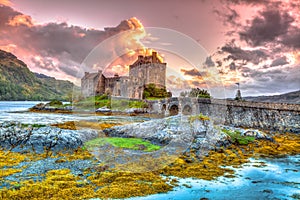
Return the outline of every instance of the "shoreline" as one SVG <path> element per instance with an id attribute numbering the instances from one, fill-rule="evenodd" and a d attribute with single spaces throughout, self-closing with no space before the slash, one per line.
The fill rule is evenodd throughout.
<path id="1" fill-rule="evenodd" d="M 53 195 L 60 198 L 64 198 L 68 199 L 73 194 L 72 190 L 75 191 L 79 189 L 83 192 L 81 198 L 95 198 L 99 197 L 106 198 L 125 198 L 135 196 L 145 196 L 146 200 L 148 195 L 159 193 L 168 194 L 168 190 L 171 193 L 179 187 L 184 187 L 188 192 L 190 185 L 193 189 L 192 183 L 180 183 L 180 179 L 188 177 L 198 177 L 199 180 L 206 180 L 210 182 L 215 182 L 219 177 L 227 179 L 238 178 L 233 170 L 249 163 L 249 159 L 253 157 L 268 157 L 272 158 L 280 156 L 285 156 L 289 154 L 300 155 L 299 141 L 300 143 L 299 135 L 295 134 L 275 134 L 275 143 L 263 140 L 240 146 L 232 145 L 226 148 L 211 152 L 200 161 L 195 160 L 192 155 L 179 157 L 177 161 L 171 165 L 159 171 L 141 173 L 140 175 L 135 173 L 127 173 L 108 168 L 87 151 L 83 150 L 78 150 L 72 153 L 62 153 L 45 155 L 45 154 L 28 154 L 23 155 L 11 152 L 9 156 L 16 160 L 7 165 L 0 179 L 18 174 L 21 166 L 26 167 L 23 163 L 25 159 L 37 167 L 34 163 L 39 162 L 40 164 L 45 163 L 49 168 L 43 167 L 40 169 L 45 170 L 43 174 L 36 175 L 46 177 L 36 182 L 25 181 L 20 183 L 19 189 L 13 190 L 16 186 L 14 182 L 6 189 L 2 187 L 0 191 L 2 195 L 24 195 L 21 191 L 31 191 L 33 196 L 27 196 L 28 198 L 39 197 L 40 192 L 31 190 L 35 187 L 39 187 L 43 185 L 47 188 L 47 192 L 42 190 L 45 194 Z M 67 196 L 62 193 L 52 189 L 46 182 L 53 179 L 58 180 L 62 183 L 67 184 L 67 188 L 62 190 L 66 192 Z M 78 172 L 65 170 L 74 165 L 81 165 L 78 163 L 84 163 Z M 149 185 L 141 185 L 137 183 L 146 179 Z M 101 187 L 95 193 L 90 190 L 95 187 Z M 220 166 L 233 166 L 234 168 L 229 168 L 225 169 Z M 55 166 L 61 166 L 56 170 L 49 170 Z M 11 159 L 4 157 L 8 160 L 1 160 L 3 164 Z M 133 190 L 126 190 L 131 186 Z M 264 166 L 253 166 L 260 168 Z M 67 180 L 66 177 L 72 178 Z M 155 188 L 150 189 L 150 186 Z M 109 180 L 113 182 L 104 181 Z M 84 169 L 85 167 L 90 169 Z"/>
<path id="2" fill-rule="evenodd" d="M 99 116 L 137 116 L 141 117 L 158 118 L 163 118 L 164 116 L 160 114 L 152 113 L 146 113 L 148 112 L 143 113 L 139 113 L 122 111 L 103 112 L 89 111 L 77 111 L 61 109 L 57 108 L 53 109 L 43 109 L 45 110 L 37 109 L 33 109 L 31 108 L 25 111 L 21 111 L 21 113 L 27 112 L 32 113 L 38 113 L 57 114 L 87 114 Z M 17 111 L 16 113 L 18 113 Z"/>

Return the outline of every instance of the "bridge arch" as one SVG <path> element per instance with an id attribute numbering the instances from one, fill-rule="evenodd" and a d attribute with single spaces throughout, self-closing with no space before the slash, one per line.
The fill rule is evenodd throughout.
<path id="1" fill-rule="evenodd" d="M 170 116 L 177 115 L 179 112 L 179 108 L 178 104 L 171 104 L 170 106 L 169 104 L 169 108 L 168 111 L 169 109 L 169 114 Z"/>
<path id="2" fill-rule="evenodd" d="M 182 108 L 182 114 L 185 115 L 191 115 L 193 110 L 192 111 L 192 106 L 191 106 L 187 104 L 188 105 L 184 105 Z"/>

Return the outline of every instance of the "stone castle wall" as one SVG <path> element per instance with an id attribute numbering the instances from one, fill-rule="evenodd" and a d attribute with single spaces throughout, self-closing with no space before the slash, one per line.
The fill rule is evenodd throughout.
<path id="1" fill-rule="evenodd" d="M 104 77 L 101 70 L 97 73 L 85 73 L 85 76 L 81 79 L 82 93 L 85 97 L 90 96 L 108 93 L 114 96 L 120 96 L 129 98 L 133 98 L 142 99 L 143 97 L 144 87 L 150 83 L 154 83 L 158 87 L 165 87 L 166 83 L 166 63 L 162 63 L 158 57 L 156 52 L 153 52 L 151 56 L 144 56 L 140 55 L 136 61 L 131 65 L 129 67 L 129 77 L 116 75 L 113 77 Z"/>
<path id="2" fill-rule="evenodd" d="M 166 63 L 149 63 L 147 64 L 143 64 L 134 66 L 130 66 L 129 75 L 130 80 L 130 84 L 128 88 L 129 90 L 129 97 L 132 98 L 142 98 L 143 90 L 144 90 L 144 86 L 150 84 L 150 83 L 154 83 L 157 87 L 164 87 L 166 83 L 165 84 L 166 70 Z"/>

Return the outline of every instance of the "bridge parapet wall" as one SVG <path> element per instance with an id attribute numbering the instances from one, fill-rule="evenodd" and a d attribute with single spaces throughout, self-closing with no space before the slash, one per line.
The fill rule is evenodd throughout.
<path id="1" fill-rule="evenodd" d="M 164 104 L 166 112 L 163 114 L 170 115 L 168 111 L 172 105 L 178 105 L 178 114 L 184 114 L 184 108 L 190 107 L 191 111 L 185 114 L 193 114 L 193 115 L 201 113 L 208 116 L 217 124 L 224 124 L 236 126 L 269 130 L 280 131 L 282 132 L 287 131 L 300 133 L 300 104 L 272 103 L 259 102 L 239 101 L 230 100 L 193 98 L 172 98 L 157 102 L 153 104 L 161 104 L 160 108 L 162 109 Z"/>

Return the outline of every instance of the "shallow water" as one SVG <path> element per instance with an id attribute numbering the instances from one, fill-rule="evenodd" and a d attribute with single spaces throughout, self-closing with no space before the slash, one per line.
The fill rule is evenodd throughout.
<path id="1" fill-rule="evenodd" d="M 293 199 L 291 196 L 296 193 L 300 194 L 300 155 L 283 158 L 271 159 L 258 159 L 260 160 L 251 159 L 249 163 L 244 164 L 242 168 L 235 169 L 236 171 L 236 178 L 230 178 L 220 177 L 213 181 L 208 181 L 188 178 L 179 180 L 180 186 L 175 188 L 174 190 L 167 193 L 151 195 L 146 197 L 130 198 L 132 200 L 138 199 L 147 200 L 153 199 L 158 200 L 173 199 L 171 200 L 194 199 L 198 199 L 205 198 L 217 200 L 222 200 L 233 199 L 237 200 L 248 199 Z M 265 166 L 259 168 L 260 162 L 264 162 Z M 186 186 L 182 186 L 184 184 L 185 184 L 192 188 L 187 188 Z"/>
<path id="2" fill-rule="evenodd" d="M 142 121 L 149 120 L 149 118 L 141 117 L 119 116 L 103 116 L 87 114 L 69 114 L 47 113 L 36 113 L 26 112 L 29 108 L 41 102 L 33 101 L 0 101 L 0 123 L 6 121 L 12 121 L 19 122 L 27 124 L 48 124 L 59 123 L 69 121 L 77 121 L 81 120 L 96 121 L 102 121 L 125 122 L 137 122 Z"/>

